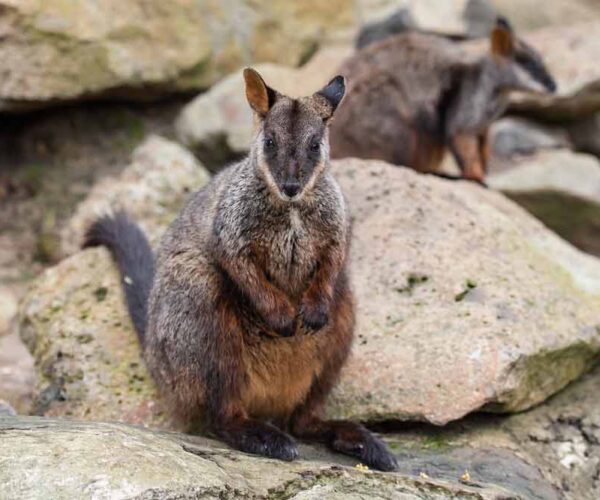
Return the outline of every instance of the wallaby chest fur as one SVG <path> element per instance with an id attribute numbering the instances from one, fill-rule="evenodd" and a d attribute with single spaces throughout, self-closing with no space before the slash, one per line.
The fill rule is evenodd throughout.
<path id="1" fill-rule="evenodd" d="M 194 353 L 198 356 L 198 364 L 206 365 L 202 357 L 212 355 L 210 335 L 222 330 L 195 328 L 190 339 L 178 337 L 188 330 L 178 328 L 163 314 L 165 301 L 172 303 L 175 295 L 183 308 L 189 300 L 189 319 L 195 321 L 221 313 L 221 320 L 232 322 L 232 329 L 242 333 L 235 345 L 235 356 L 245 367 L 246 376 L 241 385 L 240 396 L 251 415 L 258 418 L 264 415 L 286 417 L 306 395 L 315 377 L 320 374 L 329 351 L 339 347 L 335 342 L 335 335 L 328 326 L 317 332 L 309 332 L 299 324 L 293 337 L 281 337 L 270 329 L 220 268 L 219 257 L 230 259 L 249 258 L 264 268 L 268 278 L 287 293 L 297 305 L 309 279 L 314 273 L 325 251 L 335 241 L 346 242 L 349 235 L 348 211 L 339 186 L 328 172 L 322 176 L 307 200 L 299 206 L 277 201 L 255 175 L 251 161 L 247 160 L 223 171 L 210 185 L 196 193 L 166 234 L 157 256 L 156 280 L 151 292 L 146 351 L 146 357 L 156 379 L 165 383 L 167 391 L 188 392 L 187 379 L 181 371 L 187 362 L 180 367 L 175 360 L 186 359 Z M 197 387 L 198 398 L 189 407 L 201 409 L 203 388 Z M 346 280 L 344 271 L 338 280 Z M 243 314 L 232 315 L 233 309 Z"/>

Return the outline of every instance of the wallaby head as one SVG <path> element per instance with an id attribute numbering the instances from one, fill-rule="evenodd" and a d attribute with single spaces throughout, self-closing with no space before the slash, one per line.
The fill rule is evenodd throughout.
<path id="1" fill-rule="evenodd" d="M 324 87 L 311 96 L 295 99 L 286 96 L 269 87 L 255 70 L 248 68 L 244 70 L 247 100 L 257 119 L 258 129 L 251 153 L 256 160 L 259 174 L 263 177 L 271 190 L 283 201 L 292 202 L 300 200 L 312 187 L 325 168 L 329 159 L 328 125 L 345 92 L 345 82 L 343 76 L 337 76 Z"/>
<path id="2" fill-rule="evenodd" d="M 539 52 L 516 36 L 509 22 L 504 17 L 499 17 L 494 28 L 490 34 L 491 54 L 503 64 L 509 62 L 512 73 L 511 84 L 518 88 L 538 92 L 555 92 L 556 84 L 545 65 Z"/>

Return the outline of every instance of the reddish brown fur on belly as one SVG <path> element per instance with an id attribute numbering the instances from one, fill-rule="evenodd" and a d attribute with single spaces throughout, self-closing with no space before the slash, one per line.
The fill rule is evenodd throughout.
<path id="1" fill-rule="evenodd" d="M 287 418 L 299 403 L 305 399 L 315 377 L 319 375 L 323 367 L 318 356 L 318 336 L 327 334 L 326 330 L 317 334 L 299 331 L 293 338 L 268 338 L 264 337 L 257 343 L 249 346 L 244 356 L 244 362 L 248 371 L 247 383 L 242 393 L 242 403 L 249 416 L 256 418 Z"/>

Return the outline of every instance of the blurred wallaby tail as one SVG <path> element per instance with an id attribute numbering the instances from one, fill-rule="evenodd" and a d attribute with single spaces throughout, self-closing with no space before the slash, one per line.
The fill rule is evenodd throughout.
<path id="1" fill-rule="evenodd" d="M 143 346 L 147 322 L 148 299 L 154 275 L 154 259 L 151 248 L 146 237 L 139 226 L 130 220 L 124 212 L 119 212 L 113 215 L 106 215 L 95 221 L 87 230 L 83 247 L 104 246 L 109 249 L 119 269 L 128 309 L 140 342 Z"/>

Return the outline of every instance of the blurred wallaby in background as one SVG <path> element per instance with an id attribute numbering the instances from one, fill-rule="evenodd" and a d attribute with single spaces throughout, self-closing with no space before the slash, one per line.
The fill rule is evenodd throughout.
<path id="1" fill-rule="evenodd" d="M 506 110 L 509 90 L 523 90 L 537 92 L 555 92 L 556 85 L 537 51 L 518 38 L 506 19 L 499 18 L 490 36 L 490 51 L 477 59 L 466 53 L 458 43 L 432 34 L 417 32 L 395 35 L 365 47 L 344 63 L 340 71 L 348 79 L 349 87 L 347 98 L 340 108 L 331 129 L 331 152 L 333 158 L 354 157 L 381 159 L 395 164 L 408 166 L 422 172 L 434 172 L 439 169 L 447 148 L 451 150 L 464 178 L 482 181 L 485 175 L 489 153 L 487 134 L 489 126 Z"/>

